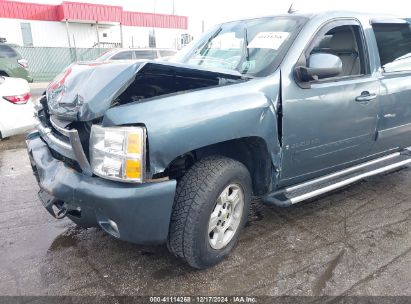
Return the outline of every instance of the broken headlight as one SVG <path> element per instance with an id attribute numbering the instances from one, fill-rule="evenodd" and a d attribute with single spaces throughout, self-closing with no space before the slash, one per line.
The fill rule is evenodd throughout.
<path id="1" fill-rule="evenodd" d="M 93 125 L 91 130 L 90 145 L 90 157 L 92 169 L 95 174 L 101 177 L 114 180 L 119 180 L 129 182 L 143 182 L 145 154 L 145 129 L 141 127 L 102 127 L 97 125 Z"/>

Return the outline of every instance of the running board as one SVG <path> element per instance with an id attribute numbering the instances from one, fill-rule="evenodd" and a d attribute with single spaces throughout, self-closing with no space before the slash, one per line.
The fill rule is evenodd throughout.
<path id="1" fill-rule="evenodd" d="M 356 182 L 368 177 L 376 175 L 399 168 L 410 163 L 411 163 L 411 150 L 403 150 L 405 151 L 395 153 L 373 160 L 315 179 L 283 189 L 282 190 L 270 193 L 263 198 L 264 202 L 268 204 L 273 204 L 282 207 L 286 207 L 300 202 L 326 193 L 338 189 Z"/>

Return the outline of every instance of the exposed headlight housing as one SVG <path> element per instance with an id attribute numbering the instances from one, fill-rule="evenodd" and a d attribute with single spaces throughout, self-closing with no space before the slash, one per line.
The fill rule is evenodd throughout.
<path id="1" fill-rule="evenodd" d="M 97 125 L 93 125 L 91 130 L 90 145 L 90 154 L 91 166 L 94 174 L 104 178 L 129 182 L 142 182 L 144 177 L 145 157 L 145 146 L 146 136 L 145 129 L 141 127 L 104 127 Z"/>

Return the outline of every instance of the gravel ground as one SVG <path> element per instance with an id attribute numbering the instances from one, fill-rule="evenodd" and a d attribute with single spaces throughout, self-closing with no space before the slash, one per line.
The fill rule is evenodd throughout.
<path id="1" fill-rule="evenodd" d="M 208 295 L 366 295 L 411 296 L 411 169 L 407 168 L 382 176 L 374 177 L 333 194 L 286 209 L 266 206 L 258 202 L 253 202 L 250 220 L 235 250 L 225 261 L 213 268 L 201 271 L 191 269 L 171 256 L 165 246 L 139 246 L 116 240 L 98 229 L 79 229 L 67 219 L 55 220 L 45 211 L 37 197 L 38 186 L 32 174 L 25 148 L 23 135 L 0 141 L 0 295 Z"/>

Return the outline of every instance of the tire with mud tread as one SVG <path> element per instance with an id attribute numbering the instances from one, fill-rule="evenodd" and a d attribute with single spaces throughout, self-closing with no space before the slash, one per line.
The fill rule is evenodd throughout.
<path id="1" fill-rule="evenodd" d="M 202 269 L 215 265 L 224 259 L 236 245 L 239 235 L 247 220 L 250 206 L 252 188 L 250 175 L 246 167 L 238 161 L 223 156 L 211 156 L 200 160 L 192 166 L 178 183 L 171 220 L 167 246 L 173 254 L 195 268 Z M 240 204 L 236 203 L 237 208 L 234 212 L 228 199 L 232 213 L 227 212 L 227 219 L 232 214 L 231 222 L 237 221 L 232 230 L 226 244 L 221 241 L 220 245 L 225 244 L 221 249 L 213 245 L 212 237 L 214 232 L 209 233 L 212 215 L 216 212 L 217 205 L 221 203 L 223 194 L 228 195 L 232 187 L 239 193 L 238 197 L 244 201 Z M 241 208 L 241 213 L 237 209 Z M 223 234 L 228 232 L 228 228 Z"/>

